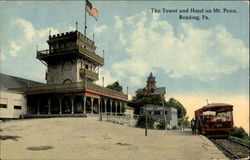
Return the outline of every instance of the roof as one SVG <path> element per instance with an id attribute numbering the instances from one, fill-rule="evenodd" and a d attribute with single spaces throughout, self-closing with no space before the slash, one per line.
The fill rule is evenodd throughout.
<path id="1" fill-rule="evenodd" d="M 221 103 L 213 103 L 209 104 L 203 107 L 208 107 L 221 106 L 233 106 L 231 104 Z"/>
<path id="2" fill-rule="evenodd" d="M 151 72 L 148 78 L 148 80 L 155 80 L 155 78 L 152 73 L 153 72 Z"/>
<path id="3" fill-rule="evenodd" d="M 221 103 L 212 103 L 210 104 L 209 104 L 200 108 L 195 111 L 196 113 L 201 112 L 211 111 L 220 112 L 231 111 L 233 109 L 233 105 L 229 104 Z"/>
<path id="4" fill-rule="evenodd" d="M 160 88 L 156 88 L 153 94 L 165 94 L 166 92 L 166 91 L 165 87 L 158 87 Z"/>
<path id="5" fill-rule="evenodd" d="M 157 109 L 165 107 L 166 108 L 171 108 L 175 110 L 176 109 L 177 111 L 177 109 L 171 106 L 169 106 L 165 104 L 164 103 L 164 107 L 163 105 L 151 104 L 146 104 L 146 106 L 142 106 L 141 108 L 146 108 L 144 107 L 148 108 L 152 107 L 150 108 L 159 108 Z"/>
<path id="6" fill-rule="evenodd" d="M 22 78 L 8 75 L 0 73 L 0 88 L 3 89 L 3 88 L 5 89 L 14 88 L 21 87 L 25 87 L 39 85 L 44 84 L 39 82 L 38 82 Z"/>
<path id="7" fill-rule="evenodd" d="M 153 95 L 156 94 L 166 94 L 166 90 L 165 87 L 158 87 L 160 88 L 155 88 L 154 92 L 153 93 L 149 93 Z M 143 89 L 141 88 L 136 91 L 138 93 L 144 93 Z"/>

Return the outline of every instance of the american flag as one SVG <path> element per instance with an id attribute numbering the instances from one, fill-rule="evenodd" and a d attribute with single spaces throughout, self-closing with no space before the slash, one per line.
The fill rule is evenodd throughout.
<path id="1" fill-rule="evenodd" d="M 99 13 L 97 9 L 92 7 L 92 5 L 89 0 L 86 0 L 86 11 L 90 14 L 88 15 L 93 16 L 97 21 L 98 15 Z"/>

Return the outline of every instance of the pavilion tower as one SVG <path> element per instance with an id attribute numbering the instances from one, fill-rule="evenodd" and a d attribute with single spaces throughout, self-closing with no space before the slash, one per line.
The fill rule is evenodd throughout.
<path id="1" fill-rule="evenodd" d="M 94 42 L 80 32 L 76 30 L 77 31 L 73 31 L 50 36 L 47 42 L 49 46 L 48 50 L 37 51 L 37 58 L 41 61 L 47 66 L 47 70 L 46 75 L 47 84 L 57 84 L 77 82 L 82 82 L 85 80 L 88 82 L 93 82 L 98 80 L 99 72 L 99 68 L 104 65 L 104 59 L 95 53 L 96 47 Z"/>
<path id="2" fill-rule="evenodd" d="M 154 92 L 156 88 L 156 84 L 155 86 L 156 83 L 155 78 L 152 73 L 152 71 L 147 79 L 147 86 L 146 87 L 147 91 L 152 92 Z"/>

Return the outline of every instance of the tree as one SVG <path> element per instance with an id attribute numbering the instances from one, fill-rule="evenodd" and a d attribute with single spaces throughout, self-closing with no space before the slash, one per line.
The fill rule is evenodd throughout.
<path id="1" fill-rule="evenodd" d="M 145 124 L 146 118 L 147 116 L 147 124 L 148 128 L 152 129 L 155 121 L 149 113 L 144 112 L 139 118 L 137 123 L 137 127 L 144 128 L 145 128 Z"/>
<path id="2" fill-rule="evenodd" d="M 178 119 L 178 126 L 182 126 L 183 128 L 187 128 L 190 124 L 189 120 L 188 122 L 189 117 L 187 116 L 183 117 Z"/>
<path id="3" fill-rule="evenodd" d="M 182 118 L 186 116 L 186 109 L 185 108 L 180 102 L 173 98 L 170 98 L 166 105 L 173 107 L 177 109 L 177 112 L 178 118 Z"/>
<path id="4" fill-rule="evenodd" d="M 112 84 L 107 86 L 106 88 L 112 89 L 117 91 L 122 92 L 123 88 L 119 83 L 117 80 L 116 82 L 115 82 Z"/>
<path id="5" fill-rule="evenodd" d="M 154 95 L 150 95 L 141 93 L 137 93 L 135 97 L 133 97 L 131 101 L 128 102 L 128 106 L 129 106 L 135 109 L 135 114 L 140 114 L 141 108 L 142 107 L 146 105 L 144 104 L 149 104 L 162 105 L 162 100 L 160 96 Z M 164 99 L 164 103 L 166 104 L 166 102 Z"/>

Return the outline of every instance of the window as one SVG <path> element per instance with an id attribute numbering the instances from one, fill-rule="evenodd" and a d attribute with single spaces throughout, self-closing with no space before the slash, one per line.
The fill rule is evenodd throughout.
<path id="1" fill-rule="evenodd" d="M 7 108 L 7 104 L 0 104 L 0 108 Z"/>
<path id="2" fill-rule="evenodd" d="M 167 111 L 165 111 L 165 115 L 167 115 Z"/>
<path id="3" fill-rule="evenodd" d="M 22 107 L 23 106 L 16 106 L 15 104 L 14 109 L 20 109 L 21 111 Z"/>
<path id="4" fill-rule="evenodd" d="M 7 108 L 8 99 L 6 98 L 0 98 L 0 108 Z"/>
<path id="5" fill-rule="evenodd" d="M 154 114 L 156 115 L 160 115 L 160 111 L 155 111 Z"/>
<path id="6" fill-rule="evenodd" d="M 73 82 L 69 79 L 65 79 L 63 82 L 63 84 L 66 84 L 71 83 Z"/>

